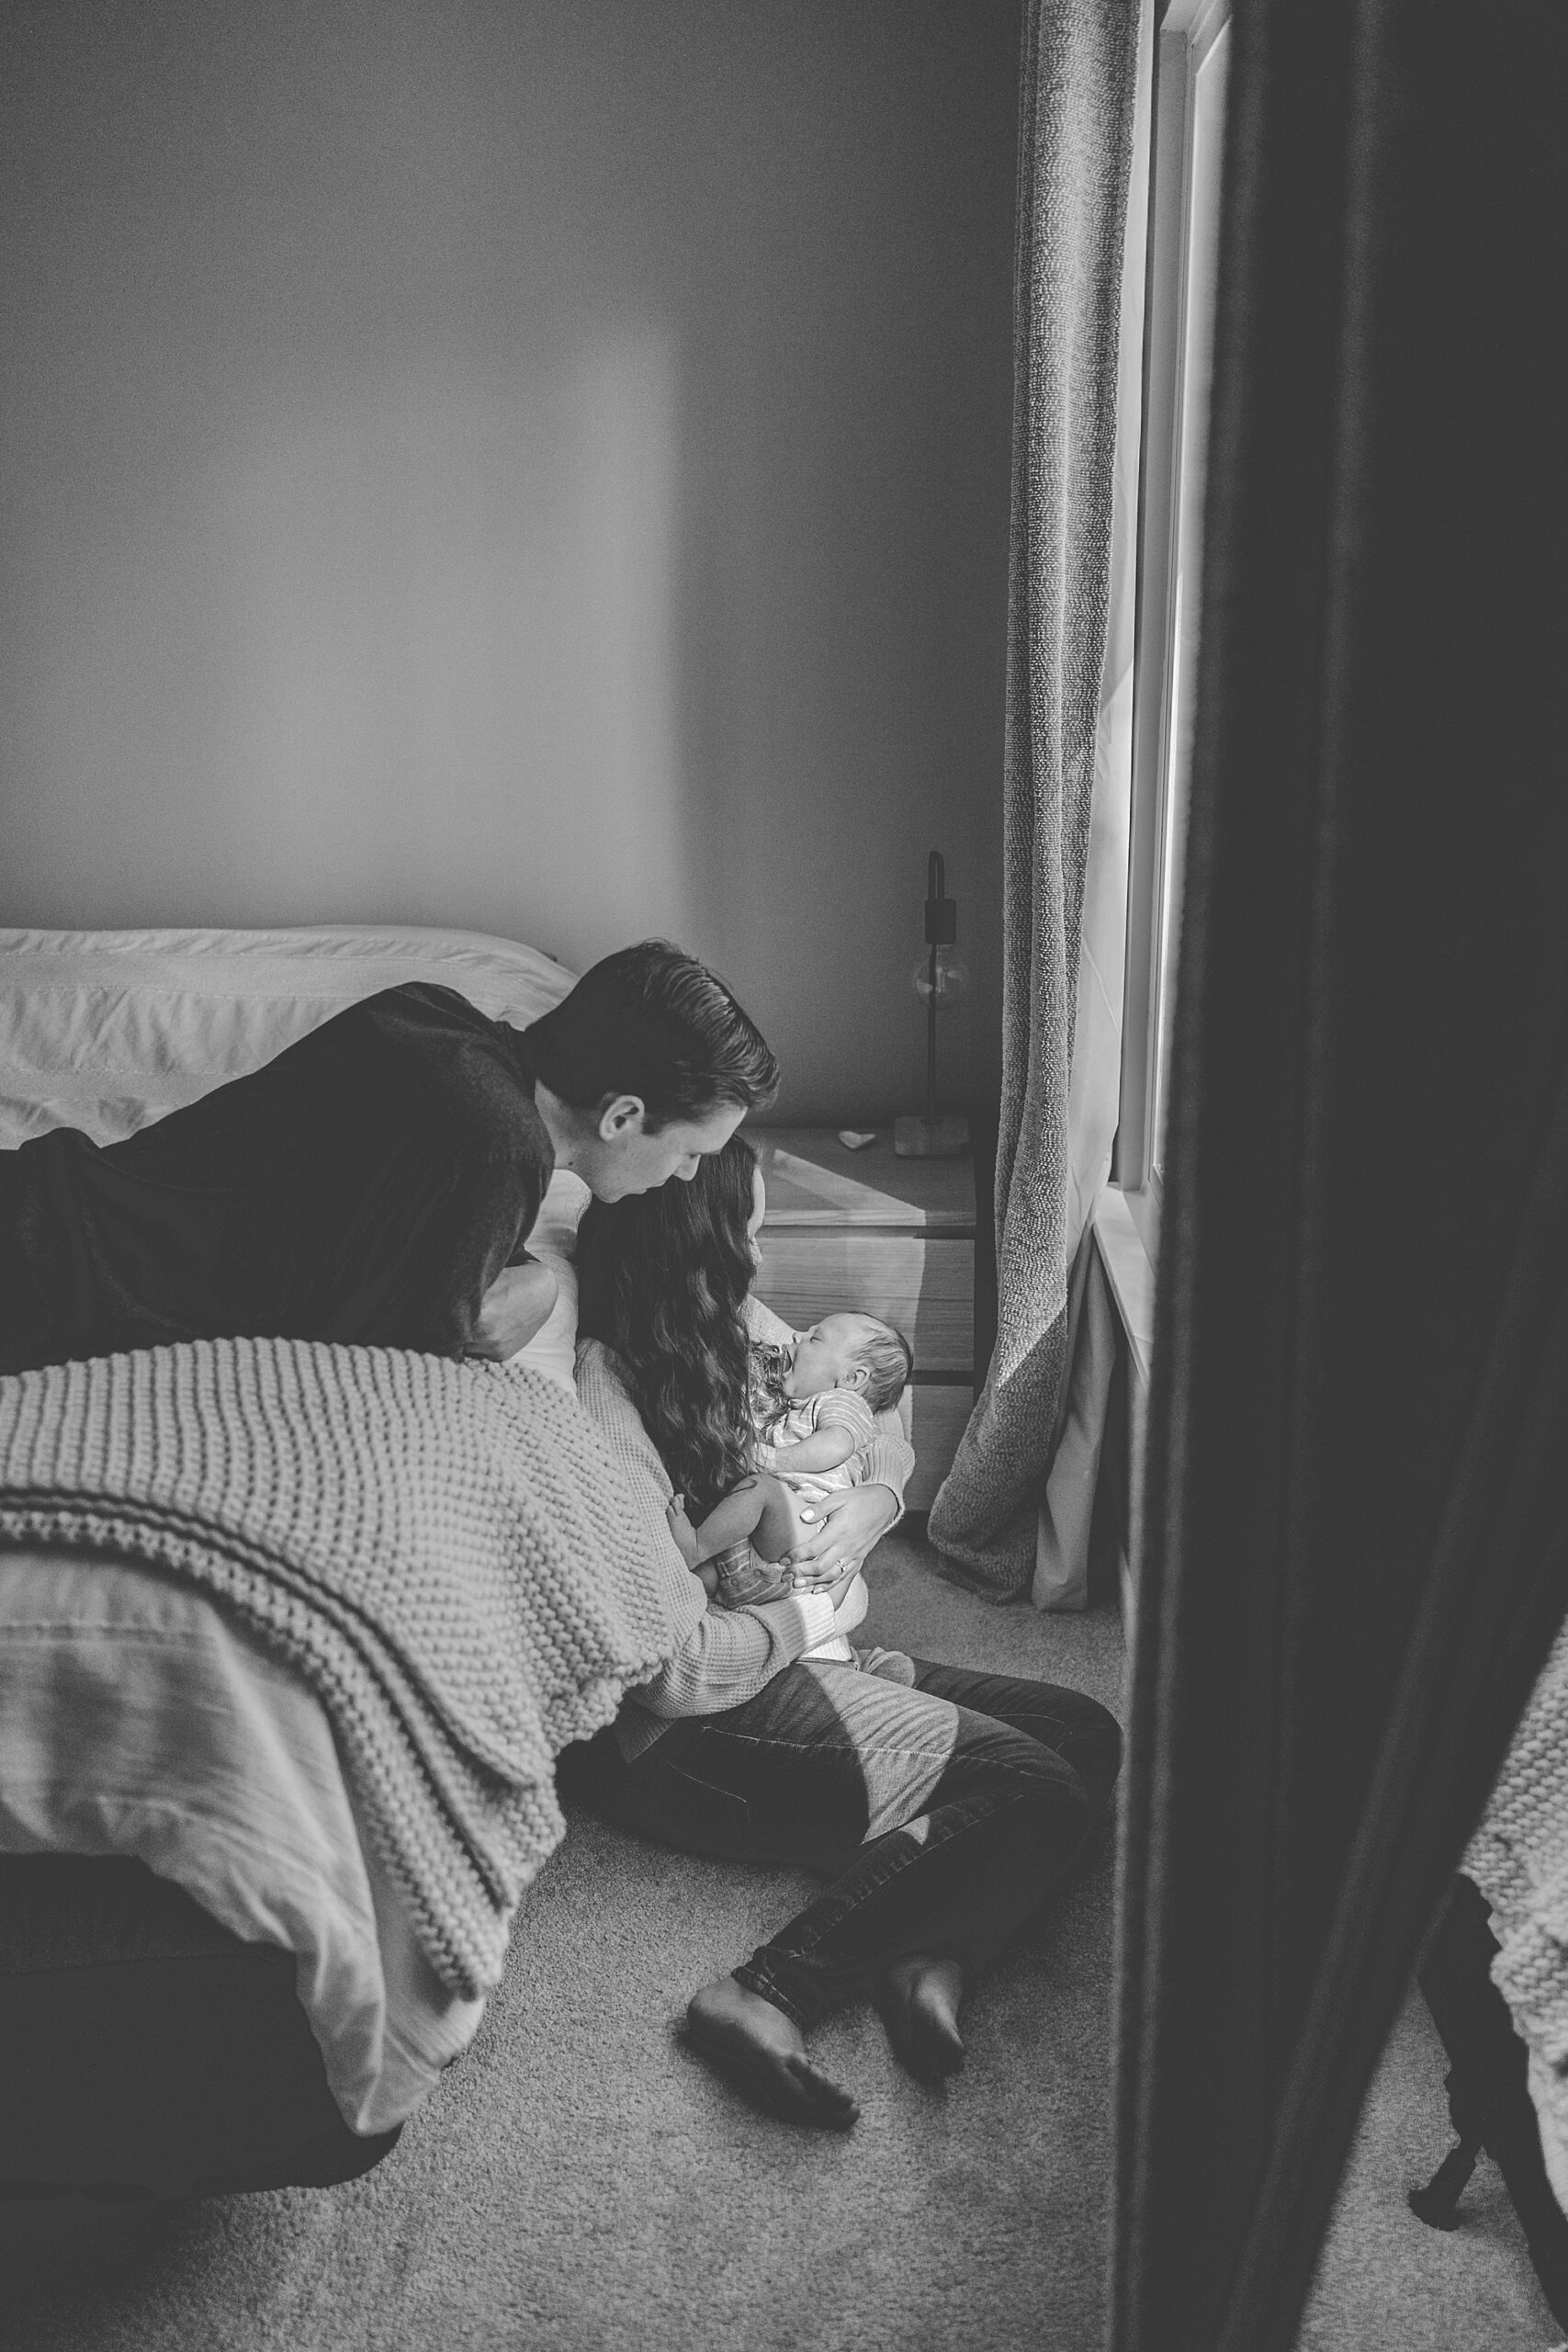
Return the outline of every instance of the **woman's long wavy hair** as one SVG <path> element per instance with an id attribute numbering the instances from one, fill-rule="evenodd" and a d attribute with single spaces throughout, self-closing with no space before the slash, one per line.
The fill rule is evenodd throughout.
<path id="1" fill-rule="evenodd" d="M 755 1272 L 747 1228 L 753 1208 L 756 1154 L 739 1133 L 717 1152 L 702 1158 L 695 1177 L 612 1203 L 591 1202 L 578 1230 L 579 1335 L 604 1341 L 622 1359 L 631 1396 L 677 1491 L 685 1495 L 694 1518 L 704 1516 L 751 1467 L 748 1336 L 743 1308 Z"/>

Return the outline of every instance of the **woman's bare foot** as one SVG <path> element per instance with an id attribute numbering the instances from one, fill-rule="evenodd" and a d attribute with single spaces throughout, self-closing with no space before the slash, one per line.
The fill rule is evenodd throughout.
<path id="1" fill-rule="evenodd" d="M 728 1975 L 702 1988 L 690 2001 L 687 2012 L 688 2035 L 694 2047 L 747 2098 L 783 2120 L 834 2130 L 849 2130 L 858 2119 L 859 2108 L 852 2097 L 809 2063 L 800 2030 L 784 2012 Z"/>
<path id="2" fill-rule="evenodd" d="M 914 1956 L 892 1964 L 883 1981 L 876 2002 L 897 2056 L 920 2080 L 935 2083 L 960 2070 L 966 2052 L 957 2027 L 957 2014 L 964 1990 L 961 1965 L 953 1960 Z"/>

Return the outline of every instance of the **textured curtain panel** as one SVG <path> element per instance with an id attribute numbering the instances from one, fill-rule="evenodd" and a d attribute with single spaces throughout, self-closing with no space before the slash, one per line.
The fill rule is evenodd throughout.
<path id="1" fill-rule="evenodd" d="M 1039 1503 L 1068 1363 L 1069 1216 L 1067 1114 L 1085 883 L 1110 593 L 1119 332 L 1137 64 L 1138 0 L 1029 0 L 1024 24 L 1015 294 L 1015 401 L 1004 832 L 1003 1075 L 996 1185 L 999 1308 L 996 1348 L 985 1390 L 930 1518 L 931 1539 L 970 1582 L 1003 1599 L 1027 1591 L 1035 1569 Z"/>
<path id="2" fill-rule="evenodd" d="M 1568 343 L 1568 10 L 1527 1 L 1371 0 L 1237 0 L 1234 28 L 1196 729 L 1122 1835 L 1113 2340 L 1116 2352 L 1283 2352 L 1292 2342 L 1367 2082 L 1568 1598 L 1568 837 L 1562 664 L 1568 515 L 1559 353 Z"/>

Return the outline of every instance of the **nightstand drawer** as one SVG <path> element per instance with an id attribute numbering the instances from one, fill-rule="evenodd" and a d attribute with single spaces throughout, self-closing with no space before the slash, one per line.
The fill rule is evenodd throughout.
<path id="1" fill-rule="evenodd" d="M 775 1230 L 765 1227 L 761 1237 L 763 1261 L 757 1290 L 765 1302 L 797 1331 L 839 1308 L 860 1308 L 895 1325 L 908 1338 L 919 1373 L 951 1372 L 970 1374 L 974 1361 L 974 1241 L 861 1232 L 852 1229 Z"/>

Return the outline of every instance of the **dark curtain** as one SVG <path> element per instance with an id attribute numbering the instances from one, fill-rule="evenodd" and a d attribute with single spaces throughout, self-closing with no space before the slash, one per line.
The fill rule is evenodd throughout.
<path id="1" fill-rule="evenodd" d="M 1564 708 L 1564 397 L 1568 11 L 1545 0 L 1235 0 L 1194 771 L 1121 1867 L 1113 2342 L 1117 2352 L 1271 2352 L 1291 2343 L 1362 2097 L 1428 1928 L 1568 1600 L 1568 715 Z"/>

